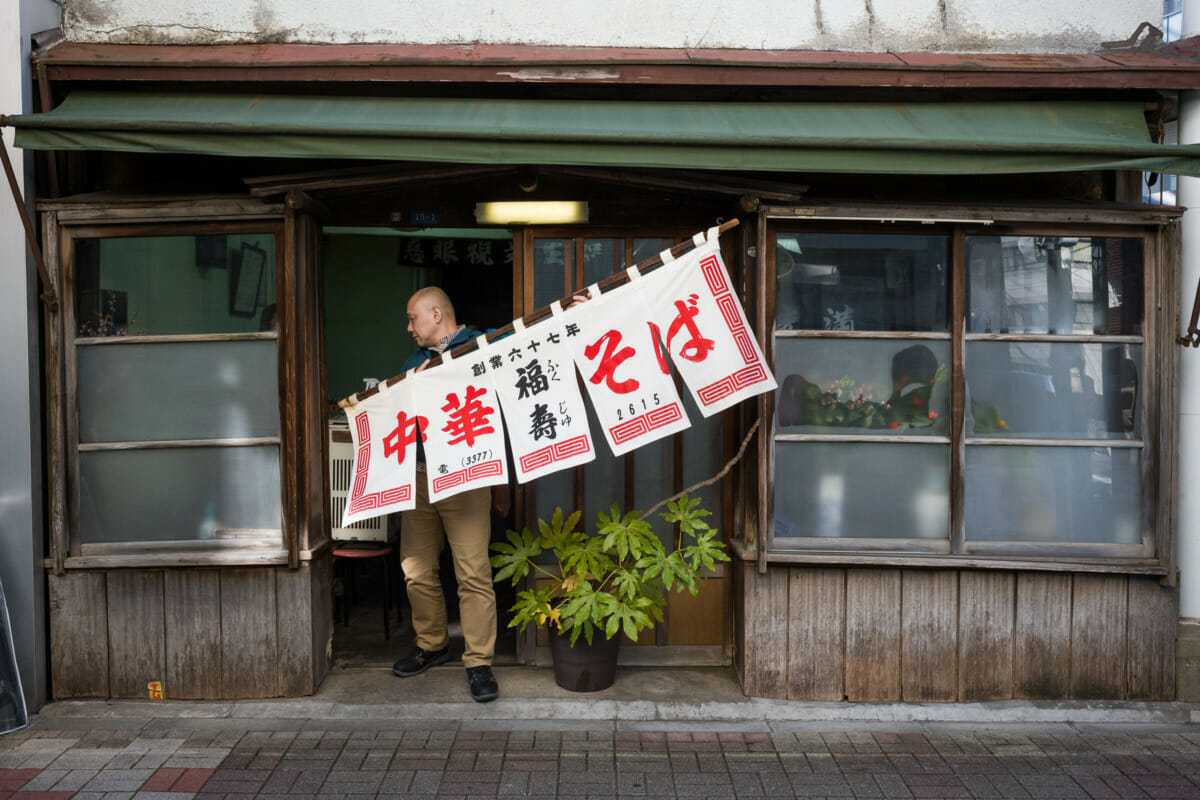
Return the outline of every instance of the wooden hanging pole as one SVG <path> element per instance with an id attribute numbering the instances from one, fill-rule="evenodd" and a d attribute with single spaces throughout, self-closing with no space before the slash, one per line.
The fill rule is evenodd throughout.
<path id="1" fill-rule="evenodd" d="M 39 244 L 31 221 L 28 214 L 6 145 L 0 136 L 0 156 L 16 207 L 24 226 L 27 243 L 33 255 L 43 288 L 41 298 L 48 312 L 57 312 L 58 299 L 51 283 Z M 0 114 L 0 129 L 7 126 L 7 118 Z"/>
<path id="2" fill-rule="evenodd" d="M 405 374 L 401 373 L 375 386 L 340 400 L 331 410 L 348 409 L 385 388 L 394 385 L 403 379 Z M 628 281 L 627 272 L 623 270 L 598 282 L 599 288 L 603 291 L 623 284 Z M 520 319 L 528 326 L 552 314 L 551 304 L 538 309 Z M 656 255 L 637 264 L 636 268 L 642 273 L 662 265 L 661 257 Z M 477 337 L 451 351 L 452 357 L 456 358 L 478 348 Z M 491 342 L 512 332 L 514 327 L 511 323 L 484 335 L 487 341 Z M 695 248 L 695 243 L 689 239 L 670 248 L 671 254 L 677 257 Z M 718 225 L 718 233 L 722 234 L 738 226 L 740 220 L 734 219 Z M 442 362 L 440 353 L 426 363 L 428 367 L 437 366 Z M 576 292 L 557 301 L 565 307 L 574 299 Z"/>

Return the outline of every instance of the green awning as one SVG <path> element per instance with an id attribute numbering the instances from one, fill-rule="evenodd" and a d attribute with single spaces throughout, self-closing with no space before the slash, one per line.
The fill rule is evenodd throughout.
<path id="1" fill-rule="evenodd" d="M 520 100 L 219 94 L 181 95 L 153 93 L 76 91 L 50 113 L 10 117 L 20 148 L 58 150 L 101 150 L 262 157 L 347 158 L 487 164 L 538 164 L 763 171 L 922 174 L 1012 173 L 1106 169 L 1126 169 L 1200 176 L 1200 145 L 1169 146 L 1152 144 L 1139 102 L 773 103 Z"/>

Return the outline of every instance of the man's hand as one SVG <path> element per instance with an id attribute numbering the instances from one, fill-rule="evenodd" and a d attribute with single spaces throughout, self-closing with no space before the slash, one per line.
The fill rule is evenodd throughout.
<path id="1" fill-rule="evenodd" d="M 577 293 L 573 296 L 572 301 L 567 307 L 569 309 L 577 306 L 590 299 L 590 294 L 589 290 L 585 289 L 581 292 Z"/>

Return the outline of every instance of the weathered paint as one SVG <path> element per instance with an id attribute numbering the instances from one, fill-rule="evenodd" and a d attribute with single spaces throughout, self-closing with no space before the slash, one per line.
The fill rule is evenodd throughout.
<path id="1" fill-rule="evenodd" d="M 676 0 L 647 3 L 640 0 L 563 0 L 550 4 L 506 0 L 485 4 L 461 0 L 427 3 L 398 3 L 393 0 L 344 0 L 337 2 L 282 0 L 65 0 L 64 26 L 68 39 L 81 42 L 142 44 L 305 43 L 400 43 L 417 44 L 482 43 L 575 46 L 838 50 L 867 52 L 918 51 L 1042 53 L 1093 52 L 1105 41 L 1125 40 L 1142 21 L 1161 22 L 1161 0 L 1094 0 L 1085 6 L 1064 0 L 862 0 L 763 0 L 750 6 L 716 0 Z"/>

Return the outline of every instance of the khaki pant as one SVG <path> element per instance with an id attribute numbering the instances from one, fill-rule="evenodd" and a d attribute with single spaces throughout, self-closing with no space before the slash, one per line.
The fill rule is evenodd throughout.
<path id="1" fill-rule="evenodd" d="M 402 512 L 400 553 L 418 646 L 427 652 L 440 650 L 448 645 L 446 606 L 439 574 L 439 557 L 445 542 L 449 543 L 458 585 L 461 621 L 466 647 L 462 661 L 467 668 L 492 664 L 496 636 L 497 610 L 489 558 L 491 493 L 489 488 L 474 489 L 445 499 L 434 505 L 429 503 L 426 473 L 417 473 L 416 508 Z"/>

